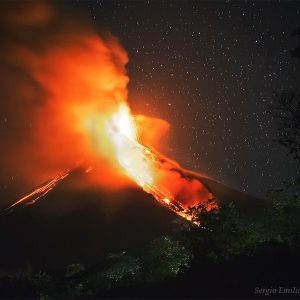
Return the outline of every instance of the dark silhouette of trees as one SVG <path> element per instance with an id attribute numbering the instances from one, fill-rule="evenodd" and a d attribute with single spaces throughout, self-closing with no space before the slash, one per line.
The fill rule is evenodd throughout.
<path id="1" fill-rule="evenodd" d="M 300 46 L 297 47 L 291 51 L 290 52 L 292 57 L 295 57 L 300 58 Z M 292 34 L 292 36 L 299 36 L 300 38 L 300 28 L 297 28 Z"/>
<path id="2" fill-rule="evenodd" d="M 286 90 L 280 93 L 276 93 L 273 98 L 273 105 L 271 113 L 275 119 L 277 123 L 278 129 L 276 140 L 282 145 L 289 149 L 288 155 L 291 155 L 293 158 L 298 160 L 300 157 L 300 93 L 298 92 Z M 291 56 L 296 58 L 300 58 L 300 45 L 294 49 L 290 51 Z M 291 35 L 300 37 L 300 26 Z"/>
<path id="3" fill-rule="evenodd" d="M 273 99 L 274 101 L 273 108 L 271 112 L 277 123 L 278 131 L 276 139 L 279 143 L 289 149 L 289 155 L 293 156 L 293 158 L 298 159 L 300 158 L 300 93 L 291 91 L 284 91 L 274 95 Z"/>

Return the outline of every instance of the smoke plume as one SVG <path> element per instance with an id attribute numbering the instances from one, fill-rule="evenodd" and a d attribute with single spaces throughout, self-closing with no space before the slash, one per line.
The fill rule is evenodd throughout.
<path id="1" fill-rule="evenodd" d="M 65 11 L 63 7 L 57 8 L 44 1 L 1 3 L 1 31 L 0 78 L 2 95 L 1 108 L 1 117 L 4 121 L 1 132 L 1 182 L 6 182 L 9 174 L 17 174 L 17 180 L 30 186 L 54 176 L 59 172 L 72 167 L 83 160 L 86 164 L 101 165 L 101 171 L 97 175 L 97 181 L 106 185 L 110 183 L 109 176 L 121 176 L 114 171 L 113 160 L 109 158 L 111 151 L 103 136 L 103 144 L 100 137 L 92 139 L 95 126 L 102 127 L 101 120 L 115 109 L 119 102 L 127 102 L 127 78 L 125 66 L 128 61 L 127 54 L 115 37 L 106 32 L 100 37 L 83 17 L 75 11 Z M 123 180 L 114 180 L 114 186 Z M 85 134 L 90 131 L 89 137 Z M 93 124 L 97 120 L 97 125 Z"/>

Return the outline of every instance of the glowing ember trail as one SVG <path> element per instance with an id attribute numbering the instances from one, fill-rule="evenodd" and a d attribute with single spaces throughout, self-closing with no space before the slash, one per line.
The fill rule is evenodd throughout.
<path id="1" fill-rule="evenodd" d="M 51 191 L 56 185 L 70 174 L 71 170 L 69 170 L 61 174 L 59 174 L 52 179 L 47 181 L 27 194 L 16 201 L 13 204 L 6 208 L 4 214 L 11 211 L 14 208 L 18 206 L 19 207 L 23 207 L 34 204 L 35 203 L 41 198 Z"/>

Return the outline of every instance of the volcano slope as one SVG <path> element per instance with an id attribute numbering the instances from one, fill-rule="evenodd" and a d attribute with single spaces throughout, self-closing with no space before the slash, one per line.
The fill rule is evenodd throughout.
<path id="1" fill-rule="evenodd" d="M 220 205 L 225 205 L 233 202 L 236 208 L 242 212 L 248 214 L 254 214 L 258 213 L 265 207 L 269 205 L 269 201 L 267 199 L 255 197 L 251 195 L 241 192 L 223 184 L 213 179 L 195 172 L 175 167 L 172 171 L 179 173 L 181 177 L 189 181 L 196 180 L 200 181 L 214 196 Z"/>
<path id="2" fill-rule="evenodd" d="M 75 171 L 56 185 L 54 189 L 40 199 L 33 205 L 17 207 L 12 211 L 0 217 L 1 254 L 0 263 L 2 271 L 7 270 L 14 270 L 18 273 L 18 267 L 22 268 L 29 264 L 35 269 L 58 269 L 63 268 L 70 263 L 80 262 L 89 266 L 111 253 L 117 253 L 130 249 L 135 252 L 146 243 L 157 236 L 169 233 L 172 229 L 172 221 L 178 218 L 172 211 L 160 205 L 149 195 L 138 189 L 133 188 L 109 193 L 92 186 L 84 188 L 71 188 L 73 181 L 85 181 L 85 172 Z"/>
<path id="3" fill-rule="evenodd" d="M 64 178 L 48 193 L 40 198 L 32 205 L 26 205 L 33 201 L 30 197 L 20 205 L 16 206 L 8 213 L 0 217 L 1 253 L 0 261 L 2 277 L 12 272 L 16 273 L 30 265 L 35 269 L 49 269 L 53 271 L 62 269 L 69 264 L 79 262 L 87 266 L 92 265 L 111 253 L 118 253 L 129 250 L 133 253 L 137 252 L 156 237 L 171 233 L 177 220 L 182 219 L 166 207 L 160 204 L 150 195 L 139 189 L 133 188 L 112 192 L 106 192 L 97 187 L 88 185 L 84 188 L 73 188 L 76 182 L 83 182 L 87 180 L 85 172 L 80 168 L 72 171 L 68 176 Z M 215 181 L 187 171 L 181 175 L 188 179 L 198 179 L 222 202 L 227 203 L 231 201 L 235 202 L 238 208 L 253 213 L 264 205 L 265 201 L 239 192 Z"/>

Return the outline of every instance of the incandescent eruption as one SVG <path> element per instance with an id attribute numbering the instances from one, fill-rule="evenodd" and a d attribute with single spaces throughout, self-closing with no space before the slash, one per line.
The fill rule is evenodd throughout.
<path id="1" fill-rule="evenodd" d="M 18 70 L 22 75 L 26 74 L 26 81 L 21 76 L 15 82 L 21 92 L 22 102 L 28 102 L 23 111 L 17 111 L 14 116 L 17 120 L 20 114 L 30 114 L 31 124 L 26 133 L 27 140 L 18 139 L 18 148 L 23 154 L 22 158 L 16 153 L 9 153 L 8 167 L 19 168 L 23 173 L 24 178 L 28 178 L 28 173 L 38 174 L 41 179 L 53 178 L 14 203 L 10 208 L 22 203 L 33 203 L 45 194 L 52 190 L 55 185 L 69 174 L 69 169 L 79 162 L 92 167 L 91 180 L 106 188 L 117 188 L 135 183 L 148 193 L 152 194 L 157 200 L 182 216 L 186 217 L 185 210 L 189 207 L 214 197 L 212 193 L 197 179 L 185 175 L 185 171 L 176 163 L 160 154 L 156 149 L 158 138 L 168 125 L 165 121 L 132 114 L 127 100 L 128 96 L 127 88 L 128 78 L 125 67 L 128 62 L 127 54 L 116 38 L 107 33 L 102 38 L 87 26 L 76 27 L 70 20 L 60 21 L 52 8 L 46 3 L 42 2 L 26 15 L 20 17 L 13 11 L 7 10 L 1 19 L 8 27 L 12 37 L 2 58 L 5 63 Z M 16 21 L 12 27 L 7 15 L 13 15 Z M 41 10 L 45 13 L 36 20 L 36 11 Z M 53 26 L 58 22 L 62 22 L 61 27 Z M 14 95 L 15 91 L 8 91 Z"/>

